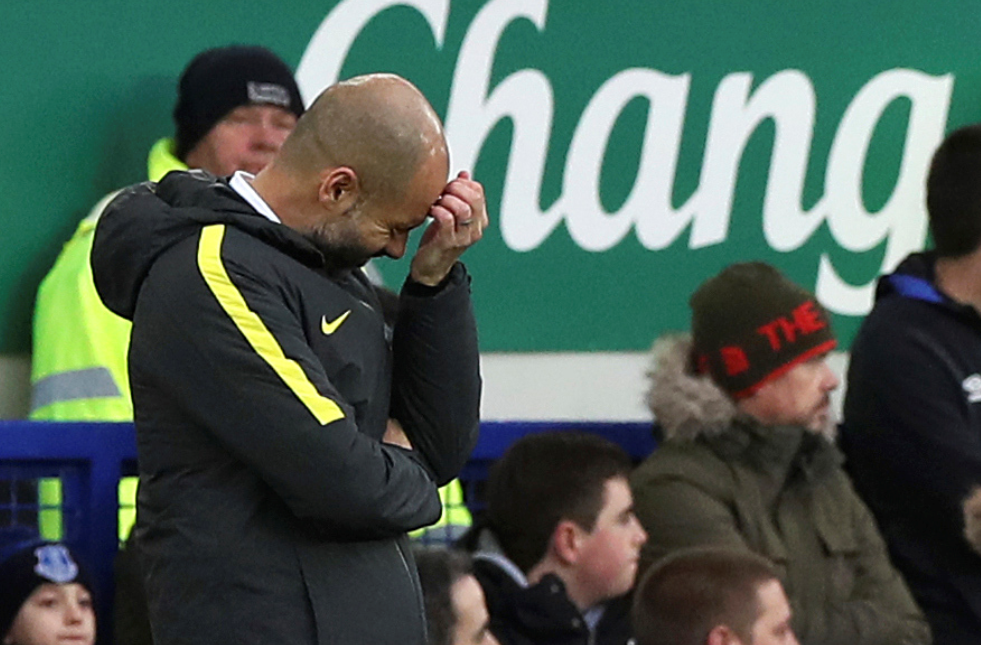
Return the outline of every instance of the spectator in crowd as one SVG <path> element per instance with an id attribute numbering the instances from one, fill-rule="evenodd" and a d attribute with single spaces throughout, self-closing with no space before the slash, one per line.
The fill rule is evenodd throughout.
<path id="1" fill-rule="evenodd" d="M 964 538 L 964 501 L 981 480 L 981 221 L 981 125 L 971 125 L 952 132 L 935 152 L 927 179 L 926 202 L 934 250 L 908 256 L 892 274 L 879 279 L 873 311 L 864 321 L 852 346 L 840 441 L 855 488 L 874 514 L 897 568 L 903 573 L 932 627 L 937 645 L 975 644 L 981 641 L 981 554 Z"/>
<path id="2" fill-rule="evenodd" d="M 428 631 L 428 645 L 499 645 L 489 628 L 489 617 L 483 592 L 473 573 L 469 556 L 463 552 L 435 546 L 417 548 L 414 552 L 424 599 Z"/>
<path id="3" fill-rule="evenodd" d="M 840 384 L 824 358 L 837 345 L 826 313 L 812 295 L 763 262 L 734 264 L 701 285 L 691 298 L 691 337 L 662 338 L 657 344 L 648 401 L 665 434 L 665 442 L 634 473 L 631 480 L 638 516 L 650 535 L 643 558 L 647 564 L 680 549 L 698 546 L 721 546 L 757 553 L 776 563 L 793 608 L 795 633 L 805 645 L 832 643 L 844 645 L 928 643 L 930 631 L 902 579 L 893 568 L 870 513 L 857 496 L 841 467 L 842 459 L 829 437 L 834 426 L 829 394 Z"/>
<path id="4" fill-rule="evenodd" d="M 7 550 L 0 557 L 0 638 L 3 645 L 93 645 L 96 637 L 96 621 L 90 585 L 85 572 L 66 545 L 49 542 L 33 541 Z"/>
<path id="5" fill-rule="evenodd" d="M 458 257 L 479 240 L 488 222 L 482 187 L 464 171 L 447 183 L 449 159 L 441 122 L 424 96 L 404 78 L 375 74 L 339 83 L 325 90 L 302 117 L 273 160 L 256 177 L 240 172 L 223 179 L 199 171 L 171 173 L 156 185 L 137 185 L 120 193 L 99 221 L 92 256 L 94 282 L 105 304 L 134 323 L 128 362 L 133 389 L 141 484 L 135 534 L 143 565 L 155 644 L 235 642 L 425 644 L 425 629 L 416 571 L 408 557 L 406 532 L 436 521 L 441 509 L 436 487 L 452 479 L 468 457 L 477 437 L 480 384 L 477 343 L 468 274 Z M 402 257 L 411 231 L 428 220 L 432 218 L 412 259 L 391 338 L 386 332 L 378 296 L 360 268 L 373 256 Z"/>
<path id="6" fill-rule="evenodd" d="M 763 557 L 744 551 L 722 548 L 707 547 L 681 550 L 664 558 L 646 572 L 638 584 L 634 597 L 632 616 L 638 645 L 799 645 L 791 626 L 791 609 L 775 568 Z"/>
<path id="7" fill-rule="evenodd" d="M 629 602 L 624 596 L 634 584 L 640 547 L 647 537 L 633 513 L 633 503 L 627 479 L 632 463 L 628 455 L 616 445 L 596 435 L 577 432 L 551 432 L 526 436 L 513 444 L 492 469 L 486 487 L 486 527 L 476 526 L 468 545 L 476 550 L 474 568 L 487 598 L 492 630 L 503 645 L 556 644 L 624 645 L 630 641 Z"/>
<path id="8" fill-rule="evenodd" d="M 32 419 L 63 421 L 132 421 L 133 415 L 126 361 L 131 323 L 107 310 L 98 298 L 92 280 L 90 257 L 96 223 L 115 192 L 100 201 L 78 227 L 38 289 L 34 315 L 32 369 Z M 290 68 L 272 52 L 262 47 L 236 45 L 203 51 L 192 60 L 181 75 L 174 115 L 176 136 L 157 141 L 148 154 L 148 179 L 158 181 L 171 171 L 198 167 L 221 177 L 239 170 L 255 173 L 262 169 L 277 151 L 305 108 Z"/>

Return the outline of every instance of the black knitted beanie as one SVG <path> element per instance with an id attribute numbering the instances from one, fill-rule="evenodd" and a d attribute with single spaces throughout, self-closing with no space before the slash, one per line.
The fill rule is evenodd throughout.
<path id="1" fill-rule="evenodd" d="M 185 69 L 178 84 L 178 98 L 173 115 L 176 126 L 175 153 L 181 161 L 211 129 L 214 125 L 234 109 L 242 105 L 259 104 L 275 105 L 291 112 L 298 117 L 304 112 L 303 102 L 291 70 L 278 56 L 266 48 L 255 46 L 234 45 L 207 50 L 195 56 Z"/>

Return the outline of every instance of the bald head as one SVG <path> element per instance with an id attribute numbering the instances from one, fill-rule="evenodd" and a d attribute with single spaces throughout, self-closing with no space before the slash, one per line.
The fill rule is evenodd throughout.
<path id="1" fill-rule="evenodd" d="M 293 132 L 284 144 L 275 163 L 293 176 L 315 176 L 327 167 L 348 166 L 357 173 L 362 195 L 393 200 L 401 197 L 420 168 L 429 160 L 439 158 L 448 166 L 446 144 L 441 123 L 431 105 L 416 87 L 401 77 L 389 74 L 373 74 L 353 78 L 330 87 L 321 94 L 298 122 Z"/>

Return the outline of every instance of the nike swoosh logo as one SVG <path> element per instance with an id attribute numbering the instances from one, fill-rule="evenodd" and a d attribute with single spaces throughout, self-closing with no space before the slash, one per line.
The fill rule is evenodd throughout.
<path id="1" fill-rule="evenodd" d="M 349 309 L 332 321 L 327 320 L 326 316 L 323 316 L 321 322 L 321 331 L 326 335 L 332 335 L 341 325 L 347 318 L 351 312 Z"/>

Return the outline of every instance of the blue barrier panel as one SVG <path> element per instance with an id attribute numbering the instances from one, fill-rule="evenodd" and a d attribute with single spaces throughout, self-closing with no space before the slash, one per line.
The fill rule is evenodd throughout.
<path id="1" fill-rule="evenodd" d="M 100 643 L 111 643 L 112 565 L 117 548 L 117 527 L 118 517 L 117 488 L 120 477 L 135 473 L 136 448 L 132 424 L 0 421 L 0 481 L 12 482 L 11 490 L 24 489 L 24 484 L 44 478 L 57 478 L 61 480 L 61 511 L 64 541 L 77 551 L 92 574 L 100 620 Z M 14 507 L 18 500 L 13 495 L 4 505 L 12 523 L 22 523 L 22 510 Z"/>
<path id="2" fill-rule="evenodd" d="M 483 496 L 479 486 L 487 479 L 490 466 L 516 441 L 526 435 L 549 431 L 587 431 L 601 435 L 620 445 L 638 463 L 656 448 L 652 422 L 610 422 L 540 421 L 531 422 L 517 421 L 496 422 L 482 422 L 479 441 L 459 477 L 465 484 L 467 504 L 473 513 L 479 513 L 483 508 Z"/>
<path id="3" fill-rule="evenodd" d="M 100 619 L 99 644 L 112 645 L 112 627 L 113 561 L 118 548 L 118 484 L 122 477 L 136 474 L 136 444 L 132 423 L 83 423 L 0 421 L 0 492 L 0 530 L 6 525 L 22 525 L 38 531 L 38 518 L 46 512 L 59 513 L 63 540 L 79 553 L 92 574 Z M 611 423 L 556 421 L 552 422 L 486 422 L 482 424 L 480 438 L 460 477 L 465 489 L 467 506 L 478 513 L 483 506 L 480 486 L 486 478 L 490 466 L 512 443 L 525 435 L 552 430 L 584 430 L 602 435 L 622 446 L 638 462 L 656 448 L 651 423 Z M 56 479 L 61 482 L 60 507 L 47 510 L 36 496 L 38 480 Z"/>

